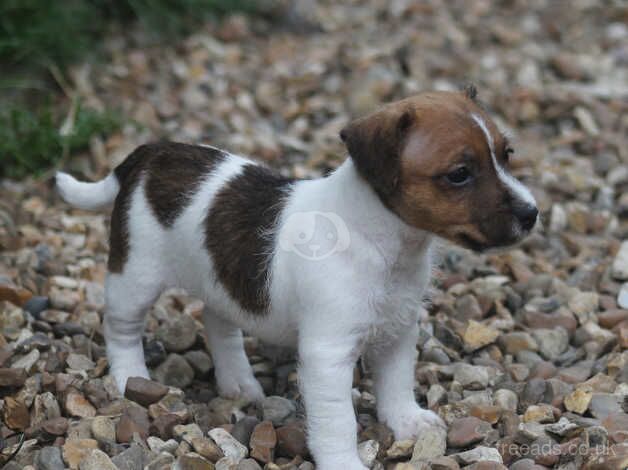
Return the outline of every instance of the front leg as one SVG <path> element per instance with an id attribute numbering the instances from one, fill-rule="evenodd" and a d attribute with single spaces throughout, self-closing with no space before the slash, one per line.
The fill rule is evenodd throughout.
<path id="1" fill-rule="evenodd" d="M 416 348 L 418 336 L 418 326 L 415 322 L 412 326 L 401 329 L 398 334 L 383 343 L 379 342 L 372 347 L 367 356 L 368 362 L 373 369 L 377 402 L 378 419 L 392 429 L 397 440 L 416 438 L 420 432 L 432 427 L 445 427 L 444 423 L 438 415 L 431 411 L 423 409 L 416 403 L 414 391 L 415 366 L 417 353 Z"/>
<path id="2" fill-rule="evenodd" d="M 351 397 L 353 371 L 358 355 L 359 342 L 357 337 L 343 336 L 327 331 L 323 334 L 319 331 L 308 331 L 303 332 L 299 341 L 299 350 L 300 360 L 299 377 L 307 415 L 308 437 L 308 445 L 319 470 L 367 470 L 358 457 L 357 446 L 357 425 Z"/>

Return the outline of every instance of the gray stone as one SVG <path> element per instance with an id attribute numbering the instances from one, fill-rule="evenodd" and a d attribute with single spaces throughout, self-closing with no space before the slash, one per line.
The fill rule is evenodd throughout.
<path id="1" fill-rule="evenodd" d="M 193 346 L 196 341 L 197 326 L 195 320 L 189 315 L 182 314 L 177 316 L 172 320 L 163 323 L 157 330 L 155 334 L 156 339 L 160 340 L 163 344 L 168 352 L 178 353 L 185 351 Z"/>
<path id="2" fill-rule="evenodd" d="M 489 375 L 486 367 L 480 366 L 476 366 L 464 363 L 458 363 L 454 365 L 454 380 L 460 383 L 464 388 L 473 389 L 482 389 L 487 387 L 489 382 Z"/>
<path id="3" fill-rule="evenodd" d="M 182 356 L 173 353 L 168 356 L 165 361 L 154 370 L 154 377 L 157 381 L 166 385 L 174 386 L 180 388 L 184 388 L 188 386 L 192 383 L 194 376 L 194 371 L 192 368 Z"/>
<path id="4" fill-rule="evenodd" d="M 562 437 L 574 434 L 574 433 L 580 429 L 580 426 L 575 423 L 570 422 L 569 420 L 562 416 L 557 423 L 550 424 L 545 427 L 545 430 L 551 433 Z"/>
<path id="5" fill-rule="evenodd" d="M 497 449 L 483 446 L 479 446 L 470 450 L 451 455 L 460 465 L 468 465 L 482 461 L 488 461 L 500 463 L 503 463 L 502 457 Z"/>
<path id="6" fill-rule="evenodd" d="M 194 370 L 197 376 L 201 378 L 208 374 L 214 367 L 212 359 L 206 352 L 199 350 L 192 350 L 194 351 L 189 351 L 184 354 L 184 357 L 188 362 Z"/>
<path id="7" fill-rule="evenodd" d="M 98 416 L 93 419 L 91 426 L 91 431 L 93 436 L 100 444 L 104 444 L 112 442 L 115 442 L 116 436 L 115 426 L 113 422 L 110 418 L 103 416 Z"/>
<path id="8" fill-rule="evenodd" d="M 112 458 L 112 461 L 119 470 L 135 470 L 144 468 L 146 462 L 144 450 L 139 445 L 134 443 L 127 449 Z M 154 467 L 158 469 L 162 467 Z"/>
<path id="9" fill-rule="evenodd" d="M 569 336 L 567 332 L 564 328 L 560 326 L 552 329 L 545 329 L 545 328 L 533 330 L 532 334 L 539 346 L 539 353 L 545 358 L 549 360 L 554 360 L 560 356 L 567 348 L 569 344 Z"/>
<path id="10" fill-rule="evenodd" d="M 65 466 L 61 456 L 61 451 L 60 447 L 53 446 L 49 446 L 41 449 L 37 457 L 36 464 L 38 470 L 64 470 Z"/>
<path id="11" fill-rule="evenodd" d="M 294 402 L 283 397 L 277 396 L 271 396 L 263 398 L 261 406 L 262 406 L 263 420 L 266 421 L 271 421 L 275 427 L 283 425 L 287 420 L 295 415 L 296 409 Z"/>
<path id="12" fill-rule="evenodd" d="M 494 394 L 493 401 L 494 405 L 499 407 L 504 410 L 515 411 L 517 410 L 518 401 L 518 397 L 516 393 L 508 389 L 498 389 Z"/>
<path id="13" fill-rule="evenodd" d="M 262 470 L 262 467 L 253 459 L 244 459 L 238 463 L 237 470 Z"/>

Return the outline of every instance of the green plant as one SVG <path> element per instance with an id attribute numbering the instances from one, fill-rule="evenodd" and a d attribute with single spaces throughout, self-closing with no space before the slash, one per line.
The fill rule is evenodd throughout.
<path id="1" fill-rule="evenodd" d="M 78 102 L 74 111 L 72 125 L 66 126 L 68 130 L 64 134 L 60 130 L 60 121 L 49 104 L 43 106 L 35 111 L 28 110 L 15 106 L 0 112 L 0 175 L 12 178 L 22 178 L 28 175 L 38 175 L 70 153 L 87 147 L 92 136 L 109 134 L 120 127 L 121 121 L 118 116 L 110 112 L 99 112 L 82 106 Z"/>

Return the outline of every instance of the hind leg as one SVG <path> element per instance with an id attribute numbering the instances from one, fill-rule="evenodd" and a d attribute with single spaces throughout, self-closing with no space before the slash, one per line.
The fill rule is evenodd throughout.
<path id="1" fill-rule="evenodd" d="M 233 398 L 239 397 L 254 401 L 258 401 L 264 398 L 263 389 L 255 377 L 245 352 L 244 348 L 242 331 L 231 323 L 215 315 L 206 308 L 204 312 L 204 321 L 215 370 L 215 375 L 219 393 L 222 397 Z"/>
<path id="2" fill-rule="evenodd" d="M 133 273 L 133 270 L 127 270 L 121 274 L 109 274 L 106 283 L 106 309 L 104 317 L 104 333 L 110 370 L 110 374 L 115 378 L 119 390 L 124 394 L 127 378 L 136 376 L 149 378 L 149 373 L 146 367 L 142 342 L 142 337 L 146 312 L 154 302 L 162 290 L 158 282 L 147 282 L 146 274 Z"/>

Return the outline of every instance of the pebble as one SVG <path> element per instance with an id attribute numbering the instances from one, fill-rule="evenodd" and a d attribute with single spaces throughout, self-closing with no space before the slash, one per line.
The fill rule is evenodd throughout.
<path id="1" fill-rule="evenodd" d="M 63 461 L 73 470 L 78 469 L 81 461 L 92 451 L 98 448 L 98 444 L 96 440 L 90 439 L 74 439 L 70 440 L 66 440 L 62 448 Z"/>
<path id="2" fill-rule="evenodd" d="M 195 320 L 189 315 L 181 314 L 176 316 L 173 320 L 164 322 L 158 329 L 155 334 L 156 339 L 162 342 L 167 351 L 173 353 L 178 353 L 183 352 L 191 348 L 196 341 L 197 326 Z"/>
<path id="3" fill-rule="evenodd" d="M 166 395 L 168 391 L 168 388 L 162 384 L 140 377 L 130 377 L 127 381 L 125 391 L 125 397 L 143 406 L 148 406 L 158 401 Z"/>
<path id="4" fill-rule="evenodd" d="M 261 403 L 263 419 L 265 421 L 271 421 L 274 426 L 282 426 L 286 421 L 294 416 L 296 412 L 296 406 L 292 401 L 280 396 L 270 396 L 264 398 Z"/>
<path id="5" fill-rule="evenodd" d="M 272 422 L 268 421 L 264 421 L 256 425 L 250 438 L 250 456 L 258 461 L 265 463 L 273 462 L 274 458 L 274 450 L 277 444 L 277 436 L 274 428 Z"/>
<path id="6" fill-rule="evenodd" d="M 539 346 L 538 352 L 546 359 L 552 361 L 557 359 L 567 348 L 569 344 L 569 336 L 567 331 L 559 326 L 552 329 L 537 329 L 532 331 L 533 336 Z"/>
<path id="7" fill-rule="evenodd" d="M 592 416 L 600 420 L 604 420 L 610 415 L 622 414 L 624 411 L 622 404 L 625 400 L 625 398 L 618 395 L 607 393 L 592 393 L 588 408 Z"/>
<path id="8" fill-rule="evenodd" d="M 496 462 L 501 464 L 503 461 L 501 456 L 497 449 L 483 446 L 479 446 L 470 450 L 450 455 L 461 465 L 469 465 L 481 461 L 487 461 Z"/>
<path id="9" fill-rule="evenodd" d="M 118 470 L 118 468 L 105 453 L 98 449 L 94 449 L 80 462 L 79 467 L 80 470 Z"/>
<path id="10" fill-rule="evenodd" d="M 457 419 L 450 425 L 447 440 L 449 446 L 456 448 L 464 448 L 482 440 L 491 432 L 492 428 L 490 424 L 475 417 L 471 416 Z"/>
<path id="11" fill-rule="evenodd" d="M 221 428 L 214 428 L 209 431 L 209 435 L 222 451 L 226 458 L 229 458 L 237 464 L 239 461 L 248 456 L 248 449 L 234 438 L 228 432 Z"/>
<path id="12" fill-rule="evenodd" d="M 116 441 L 116 431 L 114 422 L 110 418 L 103 416 L 97 416 L 92 420 L 91 425 L 91 432 L 93 437 L 102 445 L 111 443 Z"/>
<path id="13" fill-rule="evenodd" d="M 36 468 L 39 470 L 64 470 L 65 466 L 61 456 L 61 449 L 56 446 L 46 446 L 40 450 L 36 460 Z"/>
<path id="14" fill-rule="evenodd" d="M 386 456 L 390 459 L 399 459 L 407 457 L 410 457 L 413 453 L 416 441 L 412 439 L 408 439 L 406 440 L 396 441 L 388 448 L 386 452 Z"/>
<path id="15" fill-rule="evenodd" d="M 443 428 L 433 427 L 427 431 L 420 433 L 414 446 L 412 457 L 412 461 L 426 460 L 439 457 L 444 455 L 447 447 L 447 433 Z"/>
<path id="16" fill-rule="evenodd" d="M 157 367 L 154 371 L 154 378 L 159 382 L 166 385 L 177 387 L 182 389 L 190 385 L 194 378 L 194 371 L 192 368 L 182 356 L 172 353 L 167 356 L 166 360 Z"/>
<path id="17" fill-rule="evenodd" d="M 250 416 L 246 416 L 239 420 L 238 420 L 231 431 L 232 436 L 236 438 L 238 441 L 244 445 L 248 445 L 253 429 L 258 425 L 259 421 L 256 417 Z"/>
<path id="18" fill-rule="evenodd" d="M 191 423 L 186 425 L 180 424 L 173 426 L 173 435 L 177 438 L 186 442 L 192 446 L 192 441 L 196 438 L 203 438 L 203 432 L 199 426 L 195 423 Z"/>
<path id="19" fill-rule="evenodd" d="M 23 386 L 28 376 L 25 369 L 18 369 L 13 367 L 11 368 L 0 368 L 0 387 L 19 387 Z"/>
<path id="20" fill-rule="evenodd" d="M 358 454 L 362 462 L 366 467 L 371 468 L 373 465 L 379 451 L 379 443 L 374 440 L 368 440 L 358 444 Z"/>
<path id="21" fill-rule="evenodd" d="M 132 470 L 143 469 L 146 461 L 144 451 L 140 445 L 133 443 L 127 448 L 112 458 L 112 461 L 119 470 Z M 160 466 L 155 466 L 154 469 L 157 470 L 163 468 Z M 167 460 L 172 461 L 171 455 Z M 159 454 L 163 456 L 165 454 Z"/>
<path id="22" fill-rule="evenodd" d="M 32 349 L 29 353 L 14 361 L 11 367 L 15 369 L 24 369 L 28 373 L 31 371 L 40 357 L 40 351 L 37 349 Z"/>
<path id="23" fill-rule="evenodd" d="M 65 409 L 70 416 L 82 418 L 90 418 L 96 416 L 96 410 L 90 402 L 79 392 L 72 388 L 66 393 L 64 404 Z"/>
<path id="24" fill-rule="evenodd" d="M 523 416 L 523 422 L 530 422 L 532 421 L 540 423 L 552 423 L 555 421 L 554 412 L 552 407 L 548 405 L 540 404 L 542 405 L 530 405 L 526 410 Z"/>
<path id="25" fill-rule="evenodd" d="M 463 335 L 463 340 L 465 344 L 465 348 L 468 352 L 472 352 L 490 344 L 494 343 L 499 336 L 499 332 L 493 328 L 484 325 L 474 320 L 470 320 L 466 329 Z"/>
<path id="26" fill-rule="evenodd" d="M 28 409 L 23 402 L 10 396 L 4 397 L 4 405 L 2 411 L 4 424 L 9 428 L 16 431 L 23 431 L 30 426 L 30 417 Z"/>
<path id="27" fill-rule="evenodd" d="M 588 408 L 592 398 L 592 394 L 590 391 L 582 389 L 577 389 L 571 393 L 564 398 L 564 405 L 567 410 L 580 414 L 583 414 Z"/>
<path id="28" fill-rule="evenodd" d="M 280 427 L 276 430 L 277 436 L 277 454 L 284 457 L 293 458 L 297 456 L 305 457 L 308 453 L 305 433 L 302 427 L 294 424 L 288 424 L 288 425 Z"/>
<path id="29" fill-rule="evenodd" d="M 209 462 L 197 454 L 189 453 L 190 454 L 183 455 L 178 458 L 173 468 L 179 470 L 214 470 L 214 465 Z"/>
<path id="30" fill-rule="evenodd" d="M 622 281 L 628 281 L 628 241 L 623 241 L 613 261 L 611 269 L 612 276 L 616 279 Z"/>
<path id="31" fill-rule="evenodd" d="M 570 422 L 569 420 L 562 416 L 557 422 L 549 425 L 545 427 L 545 430 L 551 433 L 561 437 L 570 436 L 582 428 L 575 423 Z"/>
<path id="32" fill-rule="evenodd" d="M 74 370 L 83 371 L 90 370 L 95 367 L 95 363 L 90 359 L 86 356 L 82 354 L 70 353 L 67 358 L 66 362 L 70 369 Z"/>
<path id="33" fill-rule="evenodd" d="M 212 462 L 216 462 L 225 456 L 222 451 L 213 440 L 203 437 L 198 438 L 192 438 L 191 441 L 192 446 L 195 452 Z"/>
<path id="34" fill-rule="evenodd" d="M 622 284 L 618 294 L 617 301 L 618 306 L 624 309 L 628 309 L 628 282 Z"/>
<path id="35" fill-rule="evenodd" d="M 459 363 L 455 365 L 454 372 L 454 380 L 459 383 L 465 388 L 476 390 L 482 389 L 487 387 L 489 382 L 489 375 L 487 369 L 482 366 L 476 366 L 464 363 Z"/>
<path id="36" fill-rule="evenodd" d="M 146 439 L 149 434 L 149 421 L 148 416 L 145 410 L 137 406 L 129 406 L 124 410 L 116 427 L 116 438 L 118 443 L 128 443 L 133 441 L 135 432 L 141 439 Z"/>
<path id="37" fill-rule="evenodd" d="M 523 332 L 511 332 L 513 333 L 502 334 L 499 338 L 498 343 L 505 353 L 514 355 L 523 350 L 528 351 L 538 351 L 538 344 L 534 338 L 529 333 Z"/>

